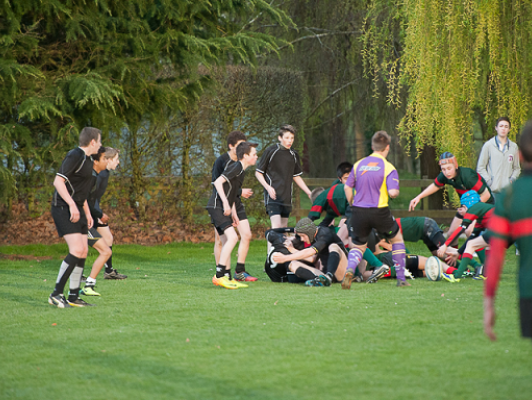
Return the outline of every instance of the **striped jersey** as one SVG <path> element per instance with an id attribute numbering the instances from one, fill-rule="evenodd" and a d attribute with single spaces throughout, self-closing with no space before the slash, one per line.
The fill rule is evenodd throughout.
<path id="1" fill-rule="evenodd" d="M 494 204 L 494 200 L 490 189 L 485 180 L 476 172 L 470 168 L 464 167 L 458 167 L 456 177 L 450 179 L 446 178 L 442 171 L 434 180 L 435 186 L 442 187 L 448 184 L 454 187 L 457 193 L 461 197 L 466 192 L 470 190 L 476 191 L 479 195 L 484 192 L 487 187 L 490 193 L 490 199 L 486 202 Z"/>

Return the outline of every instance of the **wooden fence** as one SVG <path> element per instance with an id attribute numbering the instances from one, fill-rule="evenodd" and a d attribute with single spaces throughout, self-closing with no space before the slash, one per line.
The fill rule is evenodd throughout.
<path id="1" fill-rule="evenodd" d="M 398 218 L 402 218 L 418 216 L 429 217 L 433 219 L 439 224 L 445 224 L 449 225 L 457 211 L 450 209 L 446 210 L 442 209 L 438 210 L 433 210 L 429 209 L 429 200 L 426 196 L 417 206 L 415 211 L 409 212 L 408 209 L 392 209 L 392 214 Z M 310 210 L 301 208 L 300 203 L 301 195 L 305 195 L 294 183 L 294 188 L 297 189 L 294 197 L 294 206 L 292 214 L 298 220 L 303 217 L 307 216 Z M 432 179 L 404 179 L 400 181 L 400 188 L 411 187 L 420 188 L 420 192 L 434 182 Z M 317 187 L 322 187 L 327 188 L 331 186 L 335 179 L 327 178 L 306 178 L 305 182 L 310 188 Z"/>

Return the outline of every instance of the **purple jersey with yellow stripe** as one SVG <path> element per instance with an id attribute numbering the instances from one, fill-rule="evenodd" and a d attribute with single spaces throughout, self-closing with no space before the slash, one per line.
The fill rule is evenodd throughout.
<path id="1" fill-rule="evenodd" d="M 383 208 L 388 206 L 389 195 L 387 190 L 394 189 L 399 189 L 399 179 L 397 171 L 392 164 L 379 154 L 374 153 L 369 156 L 360 160 L 354 164 L 345 185 L 354 188 L 353 206 L 364 208 Z"/>

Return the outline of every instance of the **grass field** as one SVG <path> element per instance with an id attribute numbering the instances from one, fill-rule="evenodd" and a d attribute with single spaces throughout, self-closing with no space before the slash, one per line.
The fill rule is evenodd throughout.
<path id="1" fill-rule="evenodd" d="M 410 288 L 396 289 L 393 281 L 381 281 L 374 285 L 354 284 L 351 291 L 342 291 L 339 285 L 328 288 L 309 288 L 297 285 L 270 283 L 263 271 L 265 241 L 252 243 L 247 269 L 261 279 L 249 288 L 232 291 L 214 287 L 210 281 L 213 271 L 212 244 L 175 244 L 153 247 L 130 245 L 115 246 L 114 265 L 129 279 L 122 281 L 97 281 L 102 298 L 89 298 L 97 307 L 61 310 L 47 304 L 47 297 L 53 288 L 60 261 L 67 251 L 65 245 L 48 246 L 0 247 L 0 253 L 52 256 L 55 260 L 31 261 L 12 261 L 0 258 L 0 399 L 129 399 L 527 399 L 532 397 L 532 344 L 519 337 L 515 278 L 516 258 L 510 249 L 497 300 L 499 341 L 490 343 L 482 332 L 482 283 L 470 280 L 454 284 L 417 279 Z M 91 264 L 96 255 L 92 251 L 87 264 Z M 423 246 L 412 246 L 410 250 L 421 251 Z"/>

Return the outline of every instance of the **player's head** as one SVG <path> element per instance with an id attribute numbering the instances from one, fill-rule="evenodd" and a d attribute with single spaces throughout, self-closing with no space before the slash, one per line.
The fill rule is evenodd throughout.
<path id="1" fill-rule="evenodd" d="M 529 120 L 525 125 L 521 132 L 519 143 L 519 149 L 521 160 L 525 163 L 532 163 L 532 120 Z"/>
<path id="2" fill-rule="evenodd" d="M 255 165 L 257 159 L 257 155 L 256 150 L 257 144 L 245 141 L 239 144 L 236 149 L 236 154 L 239 161 L 245 159 L 249 165 Z"/>
<path id="3" fill-rule="evenodd" d="M 345 184 L 350 173 L 354 165 L 348 162 L 341 162 L 337 167 L 337 176 L 340 180 L 342 184 Z"/>
<path id="4" fill-rule="evenodd" d="M 465 206 L 468 209 L 475 204 L 481 201 L 479 194 L 475 191 L 474 190 L 470 190 L 462 194 L 462 195 L 460 199 L 461 206 Z"/>
<path id="5" fill-rule="evenodd" d="M 316 234 L 317 230 L 317 226 L 315 225 L 313 221 L 306 217 L 296 223 L 295 230 L 294 228 L 296 234 L 299 235 L 304 242 L 310 244 L 314 238 Z"/>
<path id="6" fill-rule="evenodd" d="M 387 132 L 383 131 L 378 131 L 373 135 L 371 145 L 373 151 L 380 152 L 384 152 L 389 146 L 391 142 L 391 138 Z"/>
<path id="7" fill-rule="evenodd" d="M 311 191 L 311 197 L 310 195 L 311 202 L 313 205 L 319 195 L 325 191 L 326 190 L 322 187 L 317 187 Z"/>
<path id="8" fill-rule="evenodd" d="M 104 157 L 108 159 L 107 169 L 110 170 L 115 170 L 117 167 L 120 161 L 119 160 L 119 156 L 120 150 L 109 147 L 106 147 L 106 151 L 105 152 Z"/>
<path id="9" fill-rule="evenodd" d="M 282 146 L 289 149 L 293 144 L 296 132 L 296 129 L 291 125 L 285 124 L 287 125 L 282 125 L 279 129 L 278 138 Z"/>
<path id="10" fill-rule="evenodd" d="M 237 147 L 241 142 L 246 141 L 246 137 L 244 133 L 240 131 L 236 130 L 237 131 L 233 131 L 228 135 L 227 140 L 228 149 L 230 150 L 233 148 Z"/>
<path id="11" fill-rule="evenodd" d="M 90 127 L 84 127 L 80 133 L 79 138 L 79 146 L 85 148 L 89 148 L 88 155 L 96 154 L 98 150 L 101 146 L 101 131 L 98 129 Z"/>
<path id="12" fill-rule="evenodd" d="M 455 177 L 458 166 L 456 158 L 451 152 L 445 152 L 440 155 L 439 159 L 439 163 L 440 167 L 446 178 L 450 179 Z"/>
<path id="13" fill-rule="evenodd" d="M 96 153 L 92 155 L 93 162 L 93 166 L 94 170 L 98 173 L 107 168 L 109 159 L 105 158 L 105 153 L 107 149 L 106 147 L 101 146 L 97 151 Z"/>

